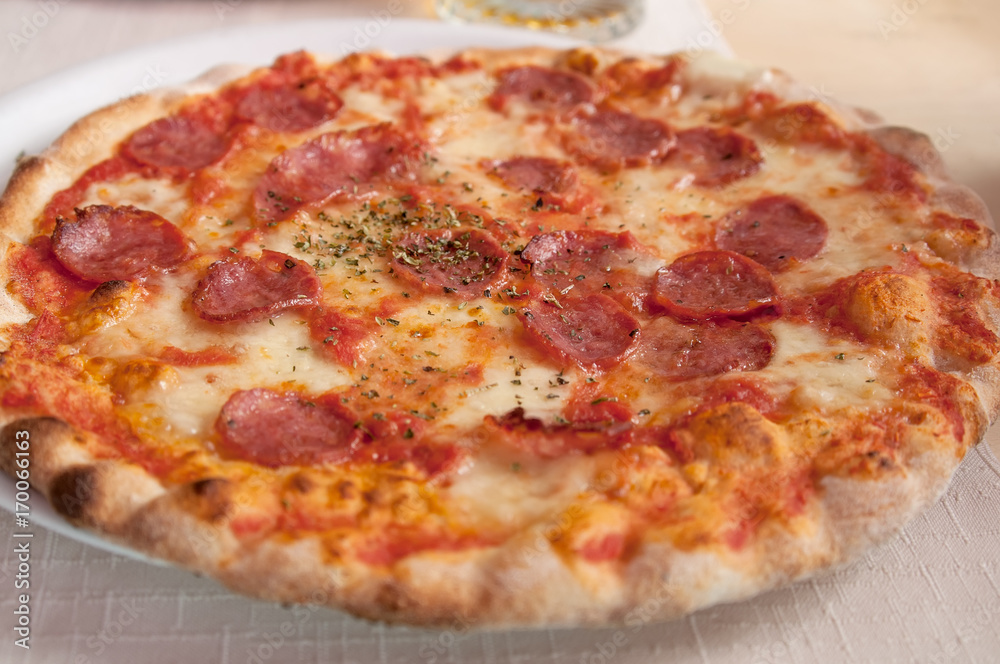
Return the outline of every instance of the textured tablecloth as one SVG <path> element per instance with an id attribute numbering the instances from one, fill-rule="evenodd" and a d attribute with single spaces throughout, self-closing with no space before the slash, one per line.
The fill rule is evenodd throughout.
<path id="1" fill-rule="evenodd" d="M 261 662 L 454 663 L 585 662 L 594 664 L 656 662 L 998 662 L 1000 655 L 1000 464 L 988 446 L 982 445 L 968 454 L 944 499 L 892 541 L 846 569 L 738 604 L 706 610 L 680 621 L 624 629 L 516 631 L 477 633 L 407 629 L 374 625 L 325 610 L 284 608 L 235 596 L 215 583 L 172 568 L 154 566 L 108 553 L 36 528 L 31 560 L 31 650 L 15 647 L 17 557 L 12 516 L 0 513 L 0 663 L 86 663 Z M 981 58 L 999 59 L 996 50 L 977 53 L 980 43 L 967 36 L 985 34 L 968 2 L 953 4 L 944 19 L 930 0 L 830 2 L 853 21 L 823 20 L 823 8 L 807 16 L 795 0 L 707 0 L 713 15 L 701 16 L 693 0 L 651 1 L 648 20 L 622 42 L 631 48 L 659 51 L 664 44 L 722 33 L 743 56 L 786 64 L 795 74 L 835 71 L 837 59 L 815 50 L 838 38 L 854 68 L 859 53 L 894 53 L 926 30 L 954 48 L 937 51 L 940 59 L 954 58 L 956 73 L 939 84 L 955 89 L 980 69 L 988 73 L 962 87 L 966 98 L 994 104 L 1000 97 L 1000 70 Z M 81 0 L 31 0 L 0 4 L 0 93 L 86 59 L 161 39 L 217 27 L 314 17 L 369 16 L 383 1 L 286 2 L 234 0 L 183 2 L 85 2 Z M 981 186 L 1000 179 L 1000 160 L 995 157 L 1000 138 L 989 118 L 1000 117 L 1000 109 L 943 100 L 921 89 L 911 61 L 899 60 L 899 87 L 911 94 L 894 111 L 927 132 L 944 131 L 945 157 L 964 181 Z M 858 83 L 856 102 L 898 102 L 900 97 Z M 47 12 L 46 24 L 22 44 L 15 39 L 38 12 Z M 430 16 L 429 3 L 403 1 L 401 16 Z M 801 51 L 781 51 L 775 32 L 799 44 Z M 987 435 L 994 449 L 1000 449 L 1000 428 Z M 999 15 L 981 0 L 985 20 Z M 668 18 L 678 6 L 688 22 Z M 857 80 L 877 86 L 859 70 Z M 803 22 L 813 31 L 803 38 Z"/>

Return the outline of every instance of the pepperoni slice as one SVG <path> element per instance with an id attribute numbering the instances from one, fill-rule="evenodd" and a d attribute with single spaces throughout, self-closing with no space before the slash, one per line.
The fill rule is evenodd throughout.
<path id="1" fill-rule="evenodd" d="M 611 298 L 599 294 L 581 298 L 566 298 L 559 303 L 537 302 L 522 309 L 524 328 L 530 338 L 555 358 L 574 362 L 587 371 L 607 370 L 628 356 L 634 348 L 639 336 L 639 325 L 636 319 Z"/>
<path id="2" fill-rule="evenodd" d="M 209 266 L 206 276 L 200 280 L 192 296 L 193 305 L 200 318 L 214 322 L 250 322 L 260 320 L 289 308 L 314 305 L 319 301 L 321 285 L 314 271 L 306 264 L 280 252 L 264 250 L 259 258 L 241 257 L 218 261 Z"/>
<path id="3" fill-rule="evenodd" d="M 331 309 L 321 308 L 315 310 L 309 321 L 311 338 L 319 345 L 320 352 L 326 357 L 347 367 L 360 366 L 366 361 L 368 354 L 374 347 L 374 341 L 371 325 L 356 317 Z"/>
<path id="4" fill-rule="evenodd" d="M 563 418 L 577 428 L 628 422 L 632 419 L 633 411 L 625 400 L 615 393 L 607 391 L 596 383 L 579 383 L 575 388 L 572 395 L 563 410 Z"/>
<path id="5" fill-rule="evenodd" d="M 349 459 L 361 440 L 362 432 L 354 426 L 358 419 L 333 395 L 326 395 L 309 401 L 293 392 L 281 393 L 263 388 L 235 392 L 222 408 L 214 426 L 220 438 L 220 448 L 229 455 L 268 467 L 330 463 L 343 463 Z"/>
<path id="6" fill-rule="evenodd" d="M 664 97 L 664 87 L 678 85 L 679 74 L 683 65 L 679 58 L 673 57 L 662 66 L 650 69 L 648 64 L 637 58 L 627 57 L 610 65 L 601 72 L 599 85 L 617 97 L 632 97 L 647 96 L 654 92 Z M 672 98 L 678 93 L 669 94 Z"/>
<path id="7" fill-rule="evenodd" d="M 754 371 L 762 369 L 768 365 L 773 355 L 776 342 L 772 334 L 764 327 L 750 323 L 729 323 L 719 324 L 708 322 L 693 326 L 679 324 L 668 318 L 662 317 L 655 320 L 643 330 L 643 338 L 637 353 L 638 361 L 660 375 L 672 380 L 681 380 L 718 375 L 734 371 Z"/>
<path id="8" fill-rule="evenodd" d="M 691 320 L 704 320 L 714 318 L 741 318 L 778 306 L 777 288 L 769 272 L 761 265 L 743 255 L 727 251 L 702 251 L 684 255 L 657 272 L 653 299 L 674 317 Z"/>
<path id="9" fill-rule="evenodd" d="M 498 417 L 491 415 L 484 418 L 485 428 L 497 442 L 520 452 L 544 459 L 560 458 L 573 454 L 590 454 L 600 450 L 620 448 L 626 444 L 632 427 L 630 422 L 567 424 L 550 424 L 536 418 L 525 417 L 524 409 L 519 407 Z"/>
<path id="10" fill-rule="evenodd" d="M 824 247 L 829 230 L 824 220 L 803 204 L 788 196 L 779 195 L 759 199 L 748 205 L 730 212 L 723 221 L 716 234 L 716 243 L 719 248 L 736 252 L 752 258 L 774 272 L 786 270 L 796 263 L 816 256 Z"/>
<path id="11" fill-rule="evenodd" d="M 385 124 L 350 132 L 344 131 L 324 134 L 297 147 L 287 150 L 272 161 L 254 192 L 254 207 L 259 218 L 267 220 L 283 220 L 292 216 L 301 208 L 342 195 L 364 198 L 374 194 L 374 179 L 391 180 L 409 177 L 409 142 Z"/>
<path id="12" fill-rule="evenodd" d="M 570 165 L 550 158 L 521 156 L 503 161 L 489 161 L 482 163 L 491 175 L 498 177 L 504 185 L 513 190 L 535 194 L 562 194 L 571 190 L 577 183 L 576 173 Z"/>
<path id="13" fill-rule="evenodd" d="M 205 120 L 190 115 L 176 115 L 157 120 L 136 131 L 122 147 L 122 152 L 128 157 L 141 164 L 166 169 L 176 169 L 186 171 L 196 171 L 217 161 L 228 151 L 229 142 Z"/>
<path id="14" fill-rule="evenodd" d="M 425 422 L 418 417 L 397 412 L 390 412 L 379 417 L 373 417 L 365 420 L 364 424 L 362 445 L 354 455 L 354 460 L 375 463 L 390 463 L 409 462 L 431 477 L 453 468 L 467 455 L 465 450 L 451 442 L 440 441 L 424 435 L 427 428 Z"/>
<path id="15" fill-rule="evenodd" d="M 314 81 L 307 84 L 286 83 L 282 85 L 258 85 L 248 90 L 236 106 L 236 117 L 275 132 L 298 132 L 315 127 L 335 117 L 343 105 L 342 100 L 327 87 L 318 82 Z"/>
<path id="16" fill-rule="evenodd" d="M 463 297 L 476 297 L 486 289 L 491 288 L 503 277 L 508 255 L 493 236 L 484 231 L 476 229 L 442 229 L 410 234 L 402 239 L 394 252 L 396 270 L 403 278 L 426 289 L 448 293 L 455 293 Z"/>
<path id="17" fill-rule="evenodd" d="M 593 230 L 557 231 L 535 236 L 521 252 L 521 260 L 531 264 L 532 277 L 557 298 L 570 293 L 574 295 L 604 293 L 635 309 L 642 309 L 652 287 L 652 280 L 648 275 L 656 268 L 649 266 L 655 261 L 630 232 L 615 233 Z"/>
<path id="18" fill-rule="evenodd" d="M 654 119 L 642 118 L 627 112 L 612 110 L 603 110 L 575 117 L 568 131 L 562 136 L 566 150 L 585 162 L 601 168 L 610 169 L 644 166 L 662 161 L 674 146 L 677 140 L 675 134 L 666 124 Z"/>
<path id="19" fill-rule="evenodd" d="M 576 74 L 537 66 L 525 66 L 507 70 L 501 74 L 499 84 L 489 99 L 489 103 L 494 110 L 500 111 L 504 109 L 508 101 L 513 98 L 543 109 L 565 110 L 580 104 L 591 102 L 594 97 L 593 88 L 584 78 Z"/>
<path id="20" fill-rule="evenodd" d="M 113 207 L 105 205 L 93 205 L 76 211 L 76 222 L 59 218 L 52 236 L 52 249 L 60 263 L 75 275 L 88 280 L 102 282 L 115 280 L 126 281 L 147 275 L 151 270 L 167 270 L 187 259 L 190 253 L 188 240 L 178 228 L 155 213 L 130 206 Z"/>
<path id="21" fill-rule="evenodd" d="M 182 367 L 194 367 L 228 365 L 234 364 L 240 360 L 240 355 L 232 348 L 227 348 L 219 345 L 215 345 L 196 351 L 188 351 L 168 344 L 158 354 L 158 359 L 167 364 Z"/>
<path id="22" fill-rule="evenodd" d="M 676 148 L 671 154 L 670 163 L 686 170 L 693 176 L 693 183 L 698 186 L 707 187 L 723 186 L 736 180 L 751 176 L 758 171 L 763 159 L 754 142 L 750 139 L 729 129 L 718 129 L 706 127 L 698 127 L 678 132 Z"/>
<path id="23" fill-rule="evenodd" d="M 752 121 L 756 133 L 774 141 L 800 147 L 804 144 L 816 144 L 832 149 L 842 149 L 850 147 L 849 133 L 842 128 L 813 102 L 807 102 L 781 106 L 781 100 L 769 92 L 756 91 L 749 94 L 740 106 L 727 112 L 731 121 L 742 122 L 748 119 Z"/>

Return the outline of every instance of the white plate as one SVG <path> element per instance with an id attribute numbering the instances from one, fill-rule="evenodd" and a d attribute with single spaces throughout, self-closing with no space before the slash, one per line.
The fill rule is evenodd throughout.
<path id="1" fill-rule="evenodd" d="M 337 56 L 360 50 L 379 49 L 404 54 L 475 47 L 509 48 L 535 45 L 567 48 L 579 42 L 545 33 L 475 25 L 458 26 L 432 21 L 394 18 L 384 26 L 368 17 L 355 19 L 323 20 L 249 26 L 198 34 L 108 56 L 34 82 L 0 98 L 0 126 L 16 130 L 0 132 L 0 182 L 7 182 L 19 153 L 35 154 L 46 147 L 77 119 L 94 110 L 135 93 L 186 82 L 218 64 L 231 63 L 266 65 L 280 54 L 303 49 Z M 30 523 L 111 552 L 154 562 L 136 552 L 116 545 L 65 522 L 39 493 L 32 492 L 30 503 Z M 0 473 L 0 508 L 13 511 L 16 490 L 12 479 Z M 679 39 L 675 44 L 667 40 L 659 45 L 663 52 L 682 49 L 685 45 Z"/>

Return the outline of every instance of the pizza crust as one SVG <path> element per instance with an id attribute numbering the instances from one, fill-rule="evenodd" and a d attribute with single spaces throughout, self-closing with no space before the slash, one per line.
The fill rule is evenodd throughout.
<path id="1" fill-rule="evenodd" d="M 830 477 L 823 481 L 823 500 L 807 518 L 814 532 L 793 534 L 775 528 L 744 554 L 722 557 L 708 553 L 683 553 L 670 546 L 649 544 L 623 569 L 597 570 L 594 586 L 583 585 L 552 547 L 538 547 L 538 532 L 531 532 L 497 547 L 471 552 L 418 554 L 403 560 L 388 575 L 357 564 L 339 565 L 329 559 L 318 536 L 308 535 L 291 544 L 272 540 L 242 545 L 227 528 L 239 506 L 233 502 L 229 480 L 205 480 L 163 489 L 155 478 L 134 465 L 98 461 L 83 451 L 80 435 L 57 419 L 35 418 L 14 421 L 0 432 L 0 465 L 10 474 L 17 431 L 28 430 L 31 439 L 33 483 L 68 521 L 150 555 L 214 578 L 238 592 L 277 602 L 326 605 L 374 620 L 443 627 L 482 628 L 626 624 L 642 606 L 644 620 L 670 620 L 714 604 L 737 601 L 815 573 L 851 562 L 870 547 L 891 537 L 944 492 L 956 464 L 955 457 L 933 449 L 907 461 L 907 474 L 879 483 Z M 968 431 L 969 440 L 979 440 L 988 422 L 972 403 L 967 414 L 980 424 Z M 934 436 L 927 430 L 914 435 Z"/>
<path id="2" fill-rule="evenodd" d="M 909 429 L 914 448 L 925 451 L 905 460 L 905 472 L 878 482 L 829 477 L 822 482 L 822 496 L 790 531 L 773 526 L 742 553 L 684 552 L 664 543 L 647 542 L 623 567 L 613 563 L 590 565 L 579 574 L 555 548 L 538 546 L 540 533 L 533 529 L 501 545 L 454 553 L 436 552 L 411 555 L 384 572 L 354 562 L 333 560 L 317 534 L 306 534 L 288 542 L 239 540 L 227 526 L 243 508 L 231 480 L 220 478 L 167 486 L 137 465 L 99 458 L 100 442 L 60 421 L 7 409 L 0 438 L 0 469 L 14 472 L 15 431 L 30 431 L 33 483 L 66 519 L 150 555 L 217 579 L 234 590 L 273 601 L 325 605 L 375 620 L 467 628 L 531 626 L 628 624 L 641 606 L 645 620 L 667 620 L 719 602 L 735 601 L 852 560 L 869 547 L 886 540 L 942 494 L 961 455 L 944 453 L 933 442 L 934 422 Z M 141 126 L 176 109 L 189 94 L 211 89 L 246 72 L 243 68 L 218 68 L 186 88 L 153 93 L 122 101 L 80 120 L 41 156 L 22 159 L 0 204 L 0 227 L 11 241 L 25 241 L 45 201 L 77 179 L 89 164 L 109 156 L 116 145 Z M 931 180 L 935 205 L 991 228 L 993 220 L 975 193 L 948 180 L 940 156 L 927 137 L 908 129 L 870 126 L 871 113 L 840 108 L 838 117 L 856 130 L 865 128 L 884 149 L 909 161 Z M 790 100 L 814 97 L 781 73 L 707 61 L 698 63 L 705 91 L 734 95 L 759 87 L 769 89 Z M 976 389 L 961 406 L 967 425 L 962 447 L 978 442 L 1000 410 L 1000 368 L 995 361 L 961 377 Z M 960 266 L 992 279 L 1000 275 L 997 237 L 990 233 L 986 248 L 973 248 Z M 497 64 L 552 60 L 553 52 L 541 48 L 506 52 L 472 51 L 469 55 Z M 28 314 L 6 291 L 0 298 L 0 323 L 22 322 Z M 994 329 L 1000 329 L 1000 312 L 990 312 Z M 595 59 L 612 59 L 616 54 L 592 52 Z"/>
<path id="3" fill-rule="evenodd" d="M 0 457 L 8 473 L 16 431 L 30 431 L 34 483 L 64 517 L 75 525 L 91 529 L 142 552 L 210 576 L 236 591 L 277 602 L 315 604 L 344 609 L 374 620 L 445 627 L 459 624 L 464 628 L 623 624 L 642 606 L 646 620 L 668 620 L 714 604 L 747 598 L 765 589 L 789 583 L 823 568 L 832 568 L 851 561 L 874 544 L 885 541 L 943 493 L 956 460 L 934 450 L 909 461 L 909 475 L 878 483 L 827 477 L 821 513 L 809 515 L 817 530 L 803 537 L 776 530 L 748 553 L 724 558 L 707 553 L 684 554 L 667 545 L 648 545 L 625 568 L 598 575 L 599 593 L 583 585 L 552 548 L 539 549 L 531 532 L 500 547 L 465 553 L 419 554 L 403 561 L 389 574 L 373 574 L 364 566 L 330 564 L 317 537 L 306 536 L 291 544 L 266 541 L 256 546 L 242 546 L 227 528 L 234 509 L 225 480 L 204 480 L 163 490 L 156 479 L 134 466 L 97 461 L 82 452 L 78 434 L 56 419 L 37 418 L 14 421 L 0 432 Z M 773 548 L 786 553 L 777 557 L 767 555 Z"/>

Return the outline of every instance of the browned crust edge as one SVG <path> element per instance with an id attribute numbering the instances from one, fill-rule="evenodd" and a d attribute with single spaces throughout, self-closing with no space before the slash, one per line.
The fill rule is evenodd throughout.
<path id="1" fill-rule="evenodd" d="M 240 592 L 276 601 L 310 603 L 342 608 L 372 619 L 431 625 L 461 625 L 471 627 L 579 625 L 626 621 L 634 607 L 645 606 L 648 620 L 671 619 L 714 603 L 737 600 L 825 568 L 849 562 L 871 545 L 887 539 L 942 494 L 958 461 L 957 456 L 931 450 L 907 459 L 907 474 L 877 483 L 826 478 L 823 497 L 806 517 L 815 525 L 811 536 L 792 536 L 777 530 L 751 550 L 724 560 L 714 554 L 688 554 L 651 542 L 623 569 L 598 570 L 609 583 L 599 593 L 584 584 L 553 550 L 537 546 L 537 532 L 530 531 L 500 547 L 455 554 L 429 553 L 409 557 L 388 573 L 326 559 L 320 539 L 312 534 L 277 546 L 273 541 L 241 544 L 227 526 L 241 508 L 226 480 L 207 480 L 168 488 L 135 464 L 100 460 L 90 453 L 91 437 L 58 420 L 7 412 L 0 436 L 0 468 L 13 475 L 17 431 L 30 432 L 33 483 L 65 518 L 149 554 L 214 577 Z M 0 227 L 10 238 L 25 239 L 43 201 L 78 177 L 87 164 L 108 155 L 115 144 L 134 130 L 174 108 L 187 92 L 232 78 L 234 69 L 217 70 L 191 88 L 124 100 L 79 121 L 42 156 L 22 161 L 0 203 Z M 871 134 L 889 151 L 916 163 L 935 183 L 936 196 L 962 214 L 991 225 L 984 206 L 973 193 L 946 180 L 938 158 L 928 158 L 928 139 L 908 130 L 870 127 Z M 982 376 L 965 376 L 978 390 L 963 406 L 969 426 L 964 443 L 976 443 L 997 413 L 1000 391 L 995 388 L 997 369 L 991 365 Z M 546 48 L 504 53 L 511 62 L 553 54 Z M 996 270 L 996 239 L 978 259 L 983 270 Z M 796 89 L 779 77 L 767 84 L 783 89 L 788 99 Z M 844 111 L 860 125 L 870 116 Z M 67 165 L 68 156 L 80 154 L 78 161 Z M 916 428 L 912 436 L 932 435 Z"/>
<path id="2" fill-rule="evenodd" d="M 40 155 L 20 158 L 0 200 L 0 230 L 8 237 L 21 242 L 31 233 L 34 221 L 47 201 L 56 193 L 70 186 L 91 166 L 111 156 L 119 143 L 139 128 L 177 108 L 192 94 L 206 93 L 250 70 L 243 66 L 224 65 L 213 69 L 187 85 L 124 98 L 78 120 Z"/>

